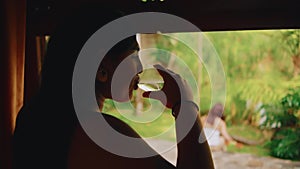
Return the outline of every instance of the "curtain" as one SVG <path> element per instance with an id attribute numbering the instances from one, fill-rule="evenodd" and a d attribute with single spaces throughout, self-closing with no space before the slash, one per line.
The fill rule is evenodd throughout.
<path id="1" fill-rule="evenodd" d="M 31 99 L 38 91 L 40 87 L 42 65 L 44 57 L 46 50 L 46 37 L 44 36 L 37 36 L 36 32 L 31 32 L 30 28 L 31 27 L 27 25 L 26 41 L 25 50 L 26 48 L 25 59 L 25 70 L 24 83 L 25 81 L 24 88 L 24 104 L 28 103 Z"/>
<path id="2" fill-rule="evenodd" d="M 6 169 L 10 169 L 12 165 L 12 136 L 14 129 L 16 117 L 18 112 L 23 105 L 24 85 L 24 68 L 25 46 L 26 12 L 26 0 L 2 0 L 0 6 L 1 16 L 0 14 L 1 22 L 1 29 L 0 33 L 2 42 L 0 46 L 0 77 L 1 81 L 0 88 L 0 154 L 0 168 Z"/>

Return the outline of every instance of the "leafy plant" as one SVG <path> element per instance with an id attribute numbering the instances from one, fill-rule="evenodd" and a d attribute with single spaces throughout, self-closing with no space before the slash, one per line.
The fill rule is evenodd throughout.
<path id="1" fill-rule="evenodd" d="M 283 106 L 283 107 L 288 113 L 292 114 L 297 113 L 297 112 L 300 108 L 300 89 L 299 87 L 295 89 L 290 89 L 290 93 L 289 93 L 284 97 L 282 98 L 281 103 Z"/>
<path id="2" fill-rule="evenodd" d="M 281 104 L 275 104 L 273 105 L 264 105 L 260 108 L 264 111 L 263 112 L 261 116 L 262 122 L 260 126 L 263 128 L 278 128 L 290 126 L 294 126 L 297 121 L 297 117 L 293 114 L 289 113 L 286 111 L 285 110 Z"/>
<path id="3" fill-rule="evenodd" d="M 264 105 L 262 108 L 265 110 L 264 115 L 265 119 L 261 126 L 268 128 L 278 128 L 274 135 L 273 139 L 267 144 L 270 149 L 270 154 L 276 157 L 295 160 L 300 160 L 300 134 L 299 121 L 300 99 L 300 88 L 294 88 L 296 89 L 291 89 L 289 93 L 281 99 L 280 104 L 270 105 Z"/>
<path id="4" fill-rule="evenodd" d="M 281 37 L 283 43 L 286 49 L 290 54 L 291 58 L 292 57 L 294 69 L 294 77 L 298 76 L 300 73 L 300 30 L 296 29 L 298 30 L 293 30 L 283 31 Z"/>
<path id="5" fill-rule="evenodd" d="M 275 133 L 274 137 L 267 145 L 270 149 L 270 154 L 273 156 L 286 159 L 299 160 L 300 160 L 300 130 L 299 128 L 293 129 L 295 128 L 284 128 L 286 129 L 282 129 Z"/>

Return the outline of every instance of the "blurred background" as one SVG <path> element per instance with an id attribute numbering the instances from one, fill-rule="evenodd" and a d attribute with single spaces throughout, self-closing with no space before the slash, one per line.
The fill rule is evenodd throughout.
<path id="1" fill-rule="evenodd" d="M 285 159 L 300 160 L 300 131 L 299 127 L 300 111 L 300 29 L 292 30 L 268 30 L 204 32 L 202 37 L 197 33 L 182 33 L 176 34 L 198 46 L 200 50 L 204 38 L 208 39 L 212 44 L 222 62 L 226 78 L 226 100 L 224 106 L 223 118 L 227 125 L 227 129 L 230 136 L 239 144 L 227 144 L 225 151 L 229 152 L 248 153 L 260 156 L 272 156 Z M 207 70 L 195 52 L 184 44 L 168 36 L 161 34 L 140 34 L 142 49 L 152 47 L 167 50 L 177 57 L 168 56 L 160 63 L 180 74 L 180 68 L 176 70 L 176 66 L 181 66 L 176 63 L 174 58 L 178 57 L 186 63 L 192 72 L 193 76 L 182 76 L 187 79 L 194 78 L 197 82 L 201 115 L 207 114 L 213 105 L 211 101 L 211 82 Z M 174 121 L 170 114 L 170 110 L 166 110 L 154 120 L 147 123 L 139 123 L 121 114 L 116 110 L 112 101 L 107 100 L 104 112 L 109 112 L 115 116 L 122 119 L 132 126 L 140 134 L 145 137 L 154 137 L 169 130 L 171 131 L 158 138 L 171 141 L 175 141 L 174 126 Z M 129 112 L 133 118 L 146 118 L 152 115 L 151 112 L 142 113 L 151 106 L 149 99 L 143 99 L 140 95 L 141 91 L 137 91 L 132 104 L 136 106 L 134 111 Z M 153 51 L 153 57 L 144 57 L 150 59 L 156 59 L 157 63 L 161 59 L 159 51 Z M 201 53 L 205 56 L 205 50 Z"/>
<path id="2" fill-rule="evenodd" d="M 55 29 L 58 23 L 80 6 L 90 2 L 107 3 L 127 13 L 146 12 L 153 11 L 173 14 L 188 20 L 205 32 L 202 37 L 194 36 L 196 33 L 183 33 L 177 34 L 199 48 L 198 55 L 207 56 L 203 50 L 203 40 L 207 38 L 212 44 L 222 62 L 226 78 L 226 101 L 224 105 L 225 110 L 222 117 L 225 121 L 228 132 L 238 144 L 227 144 L 223 150 L 213 153 L 217 168 L 233 168 L 233 164 L 239 168 L 299 168 L 300 164 L 294 161 L 299 161 L 299 137 L 299 45 L 299 6 L 297 0 L 291 0 L 283 1 L 279 0 L 267 1 L 252 0 L 240 1 L 236 0 L 216 1 L 200 1 L 162 0 L 157 1 L 151 0 L 123 1 L 111 0 L 4 0 L 0 2 L 1 14 L 1 44 L 0 71 L 1 75 L 0 120 L 0 168 L 10 169 L 12 162 L 12 140 L 16 117 L 21 107 L 29 102 L 31 97 L 38 91 L 40 82 L 40 74 L 49 37 Z M 124 120 L 143 136 L 148 139 L 170 130 L 153 143 L 159 145 L 171 145 L 175 142 L 174 127 L 174 121 L 168 109 L 154 117 L 150 113 L 146 113 L 152 101 L 139 97 L 142 91 L 138 90 L 132 103 L 135 111 L 126 111 L 121 114 L 115 109 L 114 103 L 108 100 L 105 106 L 105 110 Z M 201 115 L 207 114 L 213 104 L 211 100 L 211 82 L 206 68 L 196 55 L 182 43 L 175 41 L 160 34 L 143 34 L 140 38 L 145 49 L 147 45 L 164 48 L 182 58 L 191 70 L 197 83 L 198 91 L 197 102 L 200 106 Z M 166 55 L 164 65 L 176 69 L 175 62 Z M 150 115 L 151 122 L 136 123 L 132 119 L 143 118 Z M 281 159 L 292 159 L 294 164 L 290 166 L 290 161 L 277 161 Z M 246 160 L 241 166 L 237 164 Z M 186 30 L 178 30 L 178 32 L 186 32 Z"/>

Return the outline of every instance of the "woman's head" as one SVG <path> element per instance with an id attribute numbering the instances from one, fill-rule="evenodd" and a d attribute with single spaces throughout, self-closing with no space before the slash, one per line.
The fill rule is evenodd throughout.
<path id="1" fill-rule="evenodd" d="M 223 115 L 223 109 L 224 109 L 222 104 L 220 103 L 216 103 L 213 107 L 209 112 L 207 120 L 208 123 L 213 124 L 215 119 L 215 118 L 219 117 L 220 119 Z"/>
<path id="2" fill-rule="evenodd" d="M 74 14 L 67 18 L 58 26 L 56 31 L 51 36 L 48 46 L 42 73 L 41 93 L 51 97 L 49 98 L 56 97 L 55 99 L 69 100 L 72 96 L 72 79 L 74 66 L 80 51 L 87 40 L 99 29 L 106 24 L 122 16 L 121 12 L 114 10 L 108 7 L 103 7 L 95 4 L 83 7 Z M 101 69 L 106 71 L 97 71 L 105 74 L 108 71 L 112 72 L 112 68 L 116 68 L 117 63 L 123 60 L 134 51 L 138 50 L 138 46 L 134 35 L 123 40 L 114 46 L 107 54 L 101 64 Z M 111 63 L 114 63 L 114 67 Z"/>
<path id="3" fill-rule="evenodd" d="M 96 77 L 96 96 L 104 98 L 107 98 L 122 102 L 127 101 L 132 98 L 132 91 L 137 88 L 137 84 L 139 81 L 138 73 L 142 71 L 142 67 L 141 63 L 137 54 L 139 49 L 135 35 L 125 39 L 116 44 L 104 57 L 98 69 Z"/>
<path id="4" fill-rule="evenodd" d="M 215 116 L 220 117 L 222 117 L 223 111 L 223 105 L 220 103 L 216 103 L 213 107 L 210 112 L 211 113 Z"/>

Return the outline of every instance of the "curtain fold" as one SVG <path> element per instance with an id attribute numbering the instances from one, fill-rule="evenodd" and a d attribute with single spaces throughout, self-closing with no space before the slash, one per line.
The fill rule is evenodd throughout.
<path id="1" fill-rule="evenodd" d="M 23 105 L 24 89 L 24 69 L 25 47 L 26 21 L 26 0 L 2 0 L 0 6 L 1 16 L 1 41 L 2 41 L 0 49 L 0 76 L 1 80 L 0 89 L 0 136 L 0 168 L 9 169 L 12 167 L 12 135 L 14 130 L 16 117 L 18 112 Z"/>

